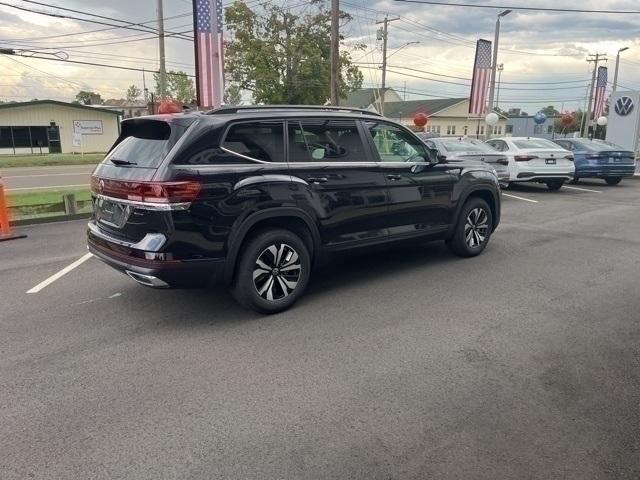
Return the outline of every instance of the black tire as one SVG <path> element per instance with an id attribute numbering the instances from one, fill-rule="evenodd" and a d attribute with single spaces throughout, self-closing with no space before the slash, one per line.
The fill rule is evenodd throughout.
<path id="1" fill-rule="evenodd" d="M 274 229 L 260 232 L 251 238 L 243 247 L 237 267 L 232 292 L 235 299 L 244 307 L 262 313 L 271 314 L 286 310 L 301 297 L 307 286 L 310 274 L 311 260 L 307 246 L 297 235 L 287 230 Z M 283 274 L 282 268 L 289 268 L 287 272 Z M 271 269 L 259 268 L 265 265 Z M 291 268 L 298 265 L 299 269 Z"/>
<path id="2" fill-rule="evenodd" d="M 557 191 L 561 189 L 565 182 L 564 180 L 552 180 L 546 182 L 547 188 L 551 191 Z"/>
<path id="3" fill-rule="evenodd" d="M 451 251 L 457 255 L 463 257 L 471 257 L 480 254 L 485 248 L 489 241 L 493 228 L 493 221 L 491 209 L 484 199 L 476 197 L 471 197 L 463 206 L 460 213 L 454 234 L 451 238 L 446 241 L 446 244 Z M 475 223 L 476 228 L 469 228 Z M 482 215 L 478 214 L 478 210 L 482 211 Z M 477 225 L 486 225 L 481 228 Z M 474 242 L 478 244 L 473 245 Z"/>
<path id="4" fill-rule="evenodd" d="M 578 178 L 580 177 L 574 177 L 572 181 L 570 182 L 573 184 L 578 184 L 580 179 Z"/>
<path id="5" fill-rule="evenodd" d="M 605 181 L 608 185 L 613 186 L 614 186 L 620 183 L 622 179 L 622 177 L 605 177 Z"/>

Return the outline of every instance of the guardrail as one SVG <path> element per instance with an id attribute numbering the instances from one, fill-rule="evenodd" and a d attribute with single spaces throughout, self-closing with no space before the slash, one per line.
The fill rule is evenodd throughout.
<path id="1" fill-rule="evenodd" d="M 90 199 L 86 200 L 77 200 L 74 194 L 61 195 L 59 202 L 13 206 L 9 206 L 9 211 L 12 225 L 23 225 L 48 222 L 69 220 L 90 217 L 92 210 L 92 202 Z"/>

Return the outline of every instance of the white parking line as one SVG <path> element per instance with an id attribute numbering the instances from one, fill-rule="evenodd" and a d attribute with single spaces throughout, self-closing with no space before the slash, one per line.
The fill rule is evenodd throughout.
<path id="1" fill-rule="evenodd" d="M 29 190 L 50 189 L 76 187 L 85 187 L 89 186 L 88 182 L 87 184 L 64 185 L 53 186 L 33 187 L 24 187 L 7 189 L 6 191 L 10 192 L 15 191 Z"/>
<path id="2" fill-rule="evenodd" d="M 26 292 L 28 294 L 33 293 L 37 293 L 46 287 L 66 274 L 80 265 L 93 256 L 93 253 L 88 253 L 83 256 L 69 265 L 53 275 L 49 277 Z"/>
<path id="3" fill-rule="evenodd" d="M 597 193 L 602 193 L 602 191 L 595 190 L 577 187 L 570 186 L 564 185 L 563 188 L 564 188 L 581 191 Z"/>
<path id="4" fill-rule="evenodd" d="M 502 195 L 508 197 L 517 199 L 533 203 L 540 203 L 536 200 L 534 200 L 518 196 L 512 194 L 508 194 L 503 192 Z"/>

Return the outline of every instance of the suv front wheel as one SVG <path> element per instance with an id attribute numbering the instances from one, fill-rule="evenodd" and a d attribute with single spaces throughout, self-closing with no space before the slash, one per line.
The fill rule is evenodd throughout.
<path id="1" fill-rule="evenodd" d="M 308 283 L 311 263 L 309 252 L 304 242 L 295 234 L 286 230 L 275 229 L 262 232 L 250 239 L 243 249 L 237 268 L 236 277 L 232 291 L 234 297 L 242 306 L 263 313 L 276 313 L 287 309 L 303 294 Z"/>
<path id="2" fill-rule="evenodd" d="M 445 242 L 452 252 L 463 257 L 469 257 L 478 255 L 483 251 L 487 244 L 493 229 L 493 222 L 492 213 L 490 208 L 486 201 L 481 198 L 475 197 L 468 200 L 464 205 L 460 213 L 455 231 L 452 237 Z"/>

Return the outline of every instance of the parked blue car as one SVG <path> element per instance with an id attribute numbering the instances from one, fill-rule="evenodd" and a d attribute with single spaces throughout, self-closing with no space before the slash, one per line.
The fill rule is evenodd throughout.
<path id="1" fill-rule="evenodd" d="M 583 178 L 603 178 L 608 185 L 617 185 L 623 178 L 633 176 L 635 169 L 635 153 L 612 143 L 596 139 L 592 140 L 584 138 L 564 138 L 553 140 L 560 146 L 573 152 L 575 165 L 575 182 Z"/>

